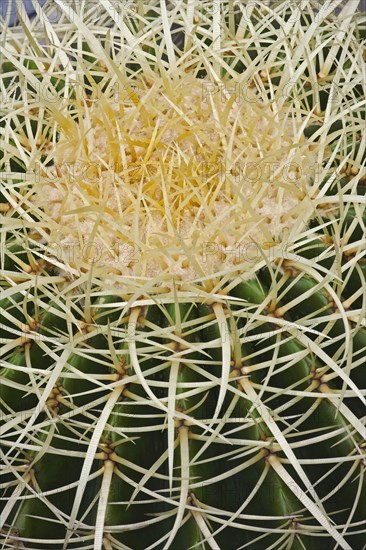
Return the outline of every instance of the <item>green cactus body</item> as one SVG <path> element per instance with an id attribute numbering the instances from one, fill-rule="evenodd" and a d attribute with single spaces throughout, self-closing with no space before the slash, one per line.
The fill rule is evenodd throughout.
<path id="1" fill-rule="evenodd" d="M 365 539 L 365 264 L 365 105 L 364 94 L 365 17 L 357 12 L 357 2 L 265 2 L 165 0 L 125 2 L 68 2 L 57 0 L 47 4 L 32 23 L 22 18 L 20 28 L 3 24 L 0 127 L 3 149 L 0 159 L 2 174 L 1 201 L 2 337 L 0 394 L 2 477 L 1 548 L 39 550 L 189 550 L 272 550 L 364 549 Z M 51 20 L 56 5 L 60 19 Z"/>

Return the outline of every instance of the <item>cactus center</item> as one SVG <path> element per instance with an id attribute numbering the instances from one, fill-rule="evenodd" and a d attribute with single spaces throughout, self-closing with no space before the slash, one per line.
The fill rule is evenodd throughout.
<path id="1" fill-rule="evenodd" d="M 36 198 L 45 213 L 49 238 L 57 256 L 70 266 L 82 271 L 94 269 L 107 276 L 112 274 L 165 279 L 173 274 L 177 279 L 190 280 L 214 274 L 249 270 L 261 257 L 261 248 L 267 249 L 282 238 L 303 215 L 313 156 L 299 129 L 302 121 L 284 103 L 279 110 L 274 102 L 261 102 L 254 88 L 239 89 L 239 85 L 218 85 L 187 75 L 178 80 L 158 79 L 154 81 L 140 80 L 119 93 L 114 90 L 96 98 L 75 100 L 77 116 L 61 125 L 58 142 L 53 145 L 54 165 L 44 177 Z"/>

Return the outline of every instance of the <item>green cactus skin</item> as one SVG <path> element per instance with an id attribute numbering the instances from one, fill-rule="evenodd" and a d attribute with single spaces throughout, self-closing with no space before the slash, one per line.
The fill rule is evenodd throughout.
<path id="1" fill-rule="evenodd" d="M 2 187 L 1 310 L 2 341 L 0 386 L 2 485 L 0 541 L 3 549 L 50 550 L 191 550 L 272 550 L 365 549 L 365 410 L 366 380 L 363 367 L 366 348 L 365 289 L 365 112 L 363 68 L 365 18 L 356 12 L 357 2 L 341 5 L 338 18 L 328 1 L 321 10 L 315 0 L 298 5 L 282 0 L 271 9 L 266 3 L 165 1 L 127 2 L 120 20 L 111 3 L 96 2 L 74 9 L 57 0 L 61 21 L 27 33 L 23 50 L 18 29 L 6 29 L 1 47 L 3 88 L 9 91 L 0 113 Z M 81 124 L 84 118 L 75 106 L 79 96 L 68 77 L 78 68 L 85 99 L 92 103 L 96 91 L 106 98 L 113 78 L 134 78 L 141 73 L 148 79 L 159 72 L 167 77 L 172 64 L 185 57 L 181 67 L 203 81 L 216 72 L 223 83 L 241 74 L 257 88 L 263 101 L 279 105 L 286 89 L 285 102 L 299 118 L 304 150 L 309 145 L 318 154 L 320 172 L 303 198 L 304 209 L 287 234 L 275 235 L 255 260 L 184 281 L 166 275 L 160 280 L 98 272 L 68 263 L 47 248 L 46 235 L 56 225 L 31 198 L 36 161 L 45 169 L 54 165 L 53 154 L 36 143 L 58 143 L 64 127 Z M 42 104 L 36 93 L 37 81 L 54 92 L 59 100 Z M 27 110 L 22 103 L 26 96 L 36 110 Z M 166 31 L 178 32 L 174 46 Z M 48 49 L 57 53 L 53 64 Z M 131 49 L 131 38 L 139 38 Z"/>

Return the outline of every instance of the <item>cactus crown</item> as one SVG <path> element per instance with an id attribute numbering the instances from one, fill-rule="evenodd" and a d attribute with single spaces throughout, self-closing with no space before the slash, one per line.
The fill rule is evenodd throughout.
<path id="1" fill-rule="evenodd" d="M 152 74 L 149 84 L 130 79 L 130 105 L 125 105 L 107 92 L 95 102 L 86 98 L 78 108 L 78 123 L 67 117 L 62 137 L 47 155 L 54 160 L 52 184 L 47 185 L 47 179 L 41 179 L 38 204 L 42 208 L 44 228 L 50 227 L 49 241 L 61 246 L 73 242 L 79 249 L 71 266 L 84 270 L 90 268 L 85 257 L 85 249 L 94 252 L 93 264 L 98 260 L 99 271 L 146 277 L 162 280 L 175 276 L 175 280 L 191 280 L 217 273 L 231 273 L 245 270 L 244 253 L 280 238 L 299 217 L 303 217 L 307 186 L 315 156 L 302 135 L 302 118 L 291 118 L 292 110 L 287 104 L 278 110 L 275 102 L 260 103 L 260 96 L 250 89 L 246 90 L 246 98 L 232 96 L 222 84 L 219 93 L 211 83 L 187 74 L 184 65 L 174 79 L 169 74 L 162 77 Z M 239 249 L 243 258 L 240 263 Z"/>
<path id="2" fill-rule="evenodd" d="M 333 157 L 340 156 L 351 139 L 356 141 L 359 130 L 359 115 L 346 107 L 361 76 L 352 70 L 329 76 L 337 46 L 333 39 L 336 21 L 326 7 L 317 12 L 316 2 L 304 12 L 286 1 L 272 7 L 230 2 L 186 6 L 184 2 L 151 5 L 124 2 L 120 14 L 112 2 L 104 13 L 100 3 L 77 7 L 57 5 L 61 20 L 55 26 L 45 26 L 47 46 L 43 46 L 44 29 L 34 24 L 34 36 L 19 52 L 14 28 L 5 37 L 8 56 L 22 76 L 23 96 L 6 94 L 13 111 L 7 122 L 20 130 L 17 140 L 24 148 L 21 163 L 34 183 L 25 204 L 36 212 L 34 238 L 53 252 L 57 261 L 65 264 L 65 272 L 77 274 L 92 269 L 95 276 L 126 285 L 126 275 L 154 286 L 179 281 L 206 281 L 208 274 L 219 278 L 253 273 L 263 259 L 262 252 L 287 239 L 290 228 L 300 236 L 325 191 L 318 186 L 326 175 L 323 159 L 328 156 L 329 128 L 341 117 L 350 128 L 341 133 Z M 322 139 L 304 140 L 304 126 L 321 121 Z M 97 13 L 111 19 L 108 41 L 93 24 Z M 347 34 L 351 37 L 347 63 L 359 55 L 352 22 Z M 300 39 L 310 19 L 316 30 L 303 45 Z M 289 28 L 299 41 L 295 53 L 286 33 Z M 346 6 L 342 13 L 349 22 L 354 9 Z M 314 54 L 320 43 L 328 49 L 327 55 Z M 329 97 L 325 121 L 321 112 L 325 96 Z M 78 43 L 73 33 L 79 20 L 81 37 Z M 348 89 L 346 102 L 341 101 L 340 88 Z M 22 122 L 25 117 L 33 127 L 30 133 Z M 256 41 L 262 34 L 266 41 L 259 49 Z M 63 37 L 55 38 L 56 28 L 62 28 Z M 7 160 L 15 152 L 6 150 Z M 265 15 L 265 26 L 259 21 Z"/>

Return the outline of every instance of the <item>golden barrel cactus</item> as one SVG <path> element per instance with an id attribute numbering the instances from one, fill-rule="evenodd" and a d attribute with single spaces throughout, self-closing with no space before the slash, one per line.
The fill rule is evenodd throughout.
<path id="1" fill-rule="evenodd" d="M 190 549 L 255 550 L 363 550 L 365 538 L 365 334 L 365 18 L 354 1 L 149 0 L 53 0 L 42 5 L 34 0 L 35 17 L 31 20 L 18 3 L 18 25 L 10 26 L 10 8 L 2 20 L 1 57 L 1 249 L 2 365 L 0 386 L 2 479 L 1 543 L 3 549 L 186 550 Z"/>

